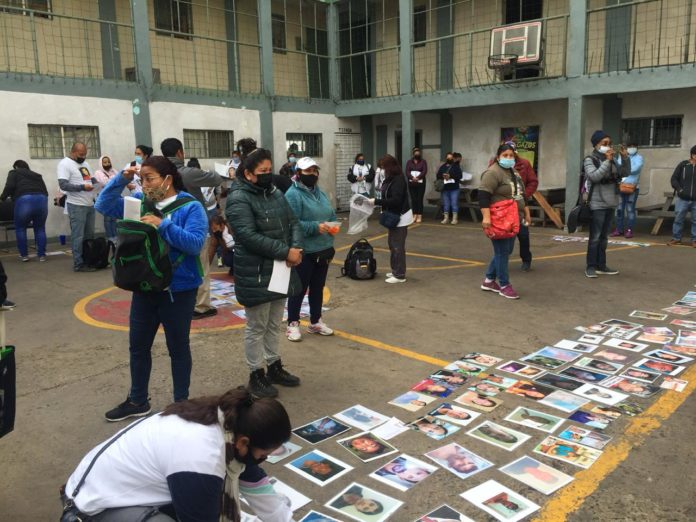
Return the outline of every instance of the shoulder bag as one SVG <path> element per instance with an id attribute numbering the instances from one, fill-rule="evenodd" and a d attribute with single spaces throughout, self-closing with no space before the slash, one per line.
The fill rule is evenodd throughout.
<path id="1" fill-rule="evenodd" d="M 379 218 L 379 223 L 383 226 L 388 229 L 392 229 L 397 228 L 401 217 L 399 213 L 384 209 L 383 208 Z M 393 181 L 390 182 L 385 191 L 385 199 L 390 189 Z"/>

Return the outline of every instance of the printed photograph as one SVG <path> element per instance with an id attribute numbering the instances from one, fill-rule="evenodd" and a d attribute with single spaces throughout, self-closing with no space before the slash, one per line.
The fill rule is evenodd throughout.
<path id="1" fill-rule="evenodd" d="M 481 413 L 473 411 L 448 403 L 443 403 L 443 404 L 429 412 L 430 416 L 455 424 L 462 426 L 466 426 L 482 414 Z"/>
<path id="2" fill-rule="evenodd" d="M 597 345 L 592 343 L 585 342 L 579 341 L 563 340 L 553 345 L 558 348 L 572 350 L 578 352 L 584 353 L 588 353 L 592 352 L 597 349 Z"/>
<path id="3" fill-rule="evenodd" d="M 536 382 L 520 380 L 518 381 L 512 386 L 505 390 L 508 393 L 532 400 L 538 401 L 551 394 L 554 390 L 551 388 L 543 385 Z"/>
<path id="4" fill-rule="evenodd" d="M 429 415 L 420 418 L 407 425 L 413 430 L 420 432 L 436 440 L 441 440 L 455 433 L 461 429 L 460 427 L 435 417 Z"/>
<path id="5" fill-rule="evenodd" d="M 337 420 L 357 428 L 363 431 L 371 431 L 371 430 L 387 421 L 390 418 L 358 404 L 340 412 L 334 415 Z"/>
<path id="6" fill-rule="evenodd" d="M 679 319 L 674 319 L 669 323 L 676 326 L 680 326 L 687 329 L 696 330 L 696 321 L 687 320 Z"/>
<path id="7" fill-rule="evenodd" d="M 579 342 L 584 343 L 594 344 L 596 345 L 601 344 L 604 339 L 604 336 L 600 335 L 592 334 L 583 334 L 578 340 Z"/>
<path id="8" fill-rule="evenodd" d="M 533 449 L 534 453 L 546 456 L 550 458 L 569 463 L 585 469 L 589 468 L 601 455 L 602 451 L 587 447 L 552 436 L 549 436 Z"/>
<path id="9" fill-rule="evenodd" d="M 557 359 L 536 354 L 531 354 L 520 358 L 522 359 L 520 360 L 529 363 L 527 364 L 533 365 L 544 368 L 553 370 L 562 366 L 567 363 L 562 360 Z"/>
<path id="10" fill-rule="evenodd" d="M 546 433 L 553 433 L 559 425 L 563 423 L 565 419 L 535 410 L 522 407 L 518 407 L 504 419 L 509 422 L 533 428 Z"/>
<path id="11" fill-rule="evenodd" d="M 596 449 L 601 450 L 611 441 L 612 437 L 586 429 L 582 427 L 574 426 L 569 426 L 557 435 L 559 438 L 573 442 Z"/>
<path id="12" fill-rule="evenodd" d="M 626 399 L 629 395 L 615 391 L 615 390 L 590 384 L 586 384 L 573 392 L 579 396 L 587 398 L 593 401 L 612 406 Z"/>
<path id="13" fill-rule="evenodd" d="M 610 362 L 623 363 L 627 362 L 631 356 L 625 353 L 621 353 L 610 350 L 602 349 L 602 350 L 594 353 L 593 358 L 606 360 Z"/>
<path id="14" fill-rule="evenodd" d="M 568 391 L 572 391 L 583 385 L 584 383 L 571 378 L 551 373 L 546 373 L 535 379 L 537 383 Z"/>
<path id="15" fill-rule="evenodd" d="M 583 333 L 592 334 L 600 334 L 605 335 L 606 331 L 610 329 L 611 327 L 607 325 L 599 324 L 593 324 L 595 325 L 583 326 L 579 326 L 574 329 Z"/>
<path id="16" fill-rule="evenodd" d="M 603 430 L 607 428 L 611 423 L 612 419 L 601 414 L 583 410 L 578 410 L 570 415 L 568 419 L 589 426 L 596 429 Z"/>
<path id="17" fill-rule="evenodd" d="M 628 379 L 624 377 L 617 376 L 609 379 L 603 383 L 603 386 L 629 394 L 644 398 L 650 397 L 655 394 L 660 390 L 659 386 L 645 382 Z"/>
<path id="18" fill-rule="evenodd" d="M 515 522 L 525 518 L 539 509 L 539 506 L 526 498 L 493 480 L 488 480 L 482 484 L 461 494 L 462 497 L 467 500 L 480 509 L 491 515 L 497 520 L 507 522 Z"/>
<path id="19" fill-rule="evenodd" d="M 515 379 L 496 374 L 491 373 L 489 374 L 480 376 L 484 381 L 504 388 L 508 388 L 516 383 L 518 379 Z"/>
<path id="20" fill-rule="evenodd" d="M 285 466 L 308 480 L 320 486 L 324 486 L 351 471 L 353 467 L 318 450 L 314 450 L 287 463 Z"/>
<path id="21" fill-rule="evenodd" d="M 467 389 L 474 392 L 491 397 L 495 396 L 504 391 L 505 391 L 505 387 L 497 384 L 491 383 L 487 381 L 479 381 L 474 383 L 469 387 Z"/>
<path id="22" fill-rule="evenodd" d="M 659 373 L 663 375 L 675 376 L 682 372 L 686 367 L 673 364 L 646 358 L 634 363 L 633 367 Z"/>
<path id="23" fill-rule="evenodd" d="M 480 372 L 486 371 L 486 367 L 482 365 L 478 365 L 468 361 L 457 360 L 444 367 L 445 371 L 446 370 L 456 371 L 463 375 L 467 377 L 473 377 L 477 376 Z"/>
<path id="24" fill-rule="evenodd" d="M 472 519 L 458 512 L 446 504 L 439 507 L 427 514 L 417 519 L 415 522 L 474 522 Z"/>
<path id="25" fill-rule="evenodd" d="M 437 399 L 434 397 L 411 391 L 397 397 L 388 403 L 413 412 L 414 412 L 435 401 Z"/>
<path id="26" fill-rule="evenodd" d="M 663 361 L 674 364 L 683 364 L 691 362 L 695 359 L 691 357 L 672 353 L 666 350 L 660 349 L 656 349 L 644 353 L 643 355 L 652 359 Z"/>
<path id="27" fill-rule="evenodd" d="M 266 463 L 274 464 L 286 458 L 302 449 L 301 446 L 288 441 L 282 445 L 268 456 Z"/>
<path id="28" fill-rule="evenodd" d="M 472 362 L 476 364 L 487 367 L 493 366 L 501 362 L 503 359 L 489 355 L 475 352 L 465 355 L 459 359 L 461 360 L 459 361 Z"/>
<path id="29" fill-rule="evenodd" d="M 546 346 L 533 354 L 538 355 L 564 361 L 565 362 L 570 362 L 576 359 L 581 356 L 579 354 L 572 351 L 566 350 L 552 346 Z"/>
<path id="30" fill-rule="evenodd" d="M 635 329 L 639 328 L 643 326 L 642 324 L 635 323 L 617 319 L 609 319 L 600 323 L 608 326 L 632 330 L 630 329 Z"/>
<path id="31" fill-rule="evenodd" d="M 582 367 L 601 372 L 610 374 L 614 374 L 624 367 L 622 365 L 608 362 L 593 358 L 594 357 L 583 357 L 573 364 L 578 367 Z"/>
<path id="32" fill-rule="evenodd" d="M 604 332 L 606 336 L 628 340 L 632 339 L 640 333 L 640 329 L 627 329 L 615 326 L 614 327 L 610 327 Z"/>
<path id="33" fill-rule="evenodd" d="M 628 315 L 631 317 L 642 319 L 647 319 L 659 321 L 663 321 L 667 319 L 668 315 L 654 312 L 644 311 L 639 310 L 635 310 Z"/>
<path id="34" fill-rule="evenodd" d="M 662 348 L 663 350 L 678 354 L 682 354 L 691 357 L 696 357 L 696 347 L 681 346 L 673 344 L 665 344 Z"/>
<path id="35" fill-rule="evenodd" d="M 648 347 L 650 345 L 625 340 L 621 339 L 613 338 L 605 341 L 603 344 L 614 348 L 618 348 L 623 350 L 627 350 L 635 352 L 639 352 Z"/>
<path id="36" fill-rule="evenodd" d="M 508 451 L 512 451 L 531 438 L 529 435 L 497 424 L 490 421 L 487 421 L 467 432 L 468 435 L 499 447 Z"/>
<path id="37" fill-rule="evenodd" d="M 356 435 L 338 440 L 337 442 L 348 451 L 363 462 L 369 462 L 397 452 L 396 448 L 387 442 L 368 432 L 364 432 Z"/>
<path id="38" fill-rule="evenodd" d="M 539 401 L 539 403 L 569 413 L 574 411 L 580 408 L 589 402 L 589 400 L 582 398 L 562 390 L 557 390 Z"/>
<path id="39" fill-rule="evenodd" d="M 435 381 L 432 379 L 424 379 L 412 387 L 411 390 L 422 394 L 433 396 L 431 397 L 445 398 L 451 394 L 455 387 L 440 381 Z"/>
<path id="40" fill-rule="evenodd" d="M 524 456 L 507 465 L 499 468 L 501 472 L 546 495 L 550 495 L 573 480 L 573 477 L 566 474 L 536 460 L 528 456 Z"/>
<path id="41" fill-rule="evenodd" d="M 679 333 L 676 342 L 674 343 L 683 346 L 696 347 L 696 332 L 689 330 L 679 330 Z"/>
<path id="42" fill-rule="evenodd" d="M 528 377 L 534 377 L 543 374 L 544 370 L 522 363 L 515 361 L 509 361 L 509 362 L 497 367 L 497 369 L 504 371 L 504 372 L 518 375 Z"/>
<path id="43" fill-rule="evenodd" d="M 599 404 L 594 406 L 588 410 L 592 413 L 599 414 L 609 418 L 609 420 L 616 420 L 622 415 L 621 411 L 614 406 L 604 405 Z"/>
<path id="44" fill-rule="evenodd" d="M 643 327 L 642 329 L 643 333 L 650 334 L 662 335 L 667 336 L 674 336 L 676 333 L 667 327 Z"/>
<path id="45" fill-rule="evenodd" d="M 665 311 L 675 315 L 686 316 L 696 313 L 696 309 L 690 307 L 682 306 L 673 306 L 675 305 L 661 309 Z"/>
<path id="46" fill-rule="evenodd" d="M 490 397 L 470 391 L 466 391 L 465 393 L 455 399 L 455 402 L 475 409 L 484 412 L 490 412 L 502 404 L 503 402 L 499 397 Z"/>
<path id="47" fill-rule="evenodd" d="M 493 466 L 493 463 L 468 450 L 456 443 L 452 443 L 427 453 L 425 455 L 443 468 L 451 472 L 460 478 L 465 479 L 477 473 Z"/>
<path id="48" fill-rule="evenodd" d="M 654 372 L 639 369 L 635 368 L 628 368 L 619 374 L 620 377 L 626 377 L 626 378 L 640 381 L 644 382 L 651 383 L 655 382 L 661 375 L 660 373 Z"/>
<path id="49" fill-rule="evenodd" d="M 328 417 L 324 417 L 293 430 L 293 433 L 300 438 L 311 444 L 316 444 L 340 434 L 350 429 L 350 427 Z"/>
<path id="50" fill-rule="evenodd" d="M 674 341 L 675 337 L 673 336 L 661 334 L 652 333 L 648 333 L 644 332 L 636 338 L 637 340 L 657 344 L 666 344 Z"/>
<path id="51" fill-rule="evenodd" d="M 452 387 L 458 387 L 462 385 L 466 382 L 468 378 L 460 372 L 452 370 L 448 370 L 442 369 L 430 375 L 430 379 L 436 382 L 441 382 L 446 384 Z"/>
<path id="52" fill-rule="evenodd" d="M 586 368 L 580 368 L 572 366 L 560 371 L 559 374 L 574 379 L 593 384 L 600 383 L 610 376 L 608 374 L 590 370 Z"/>
<path id="53" fill-rule="evenodd" d="M 387 519 L 404 503 L 398 500 L 362 485 L 354 482 L 344 489 L 335 497 L 324 505 L 350 518 L 362 522 L 381 522 Z"/>
<path id="54" fill-rule="evenodd" d="M 688 381 L 675 378 L 674 377 L 666 376 L 660 385 L 660 388 L 671 390 L 679 392 L 683 392 L 687 385 L 688 385 Z"/>
<path id="55" fill-rule="evenodd" d="M 303 517 L 299 522 L 340 522 L 339 520 L 332 517 L 323 513 L 312 510 Z"/>
<path id="56" fill-rule="evenodd" d="M 621 413 L 632 417 L 641 414 L 645 409 L 640 405 L 635 403 L 623 402 L 614 407 L 621 412 Z"/>
<path id="57" fill-rule="evenodd" d="M 376 470 L 376 471 L 369 475 L 376 480 L 405 492 L 424 480 L 437 470 L 437 467 L 404 454 L 395 458 Z"/>

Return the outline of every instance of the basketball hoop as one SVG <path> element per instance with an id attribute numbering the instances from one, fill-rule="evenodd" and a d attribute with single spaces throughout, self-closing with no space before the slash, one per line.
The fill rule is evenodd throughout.
<path id="1" fill-rule="evenodd" d="M 496 70 L 500 72 L 508 72 L 512 70 L 515 66 L 519 57 L 517 54 L 496 54 L 488 56 L 488 67 L 491 69 Z"/>

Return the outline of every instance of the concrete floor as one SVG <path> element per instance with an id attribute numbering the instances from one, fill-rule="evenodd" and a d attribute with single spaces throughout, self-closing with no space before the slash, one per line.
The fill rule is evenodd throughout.
<path id="1" fill-rule="evenodd" d="M 583 276 L 585 244 L 552 242 L 553 229 L 532 229 L 533 271 L 522 274 L 516 257 L 511 264 L 512 282 L 523 298 L 514 303 L 477 289 L 492 248 L 479 229 L 470 223 L 445 227 L 429 223 L 410 230 L 406 250 L 423 256 L 410 255 L 408 281 L 405 285 L 385 285 L 381 278 L 368 282 L 337 278 L 340 268 L 334 265 L 327 281 L 331 294 L 324 320 L 339 331 L 449 361 L 475 350 L 511 360 L 564 338 L 578 338 L 572 328 L 613 317 L 626 318 L 632 309 L 660 310 L 693 288 L 696 249 L 661 247 L 623 249 L 609 253 L 609 264 L 622 270 L 620 276 L 588 280 Z M 83 455 L 122 426 L 103 421 L 103 413 L 126 398 L 128 384 L 127 333 L 90 326 L 78 320 L 72 311 L 77 300 L 111 285 L 110 273 L 73 274 L 69 256 L 50 257 L 49 262 L 21 264 L 13 254 L 2 259 L 9 276 L 10 298 L 19 304 L 7 317 L 9 342 L 18 346 L 18 414 L 15 432 L 0 440 L 0 519 L 28 521 L 57 520 L 59 510 L 57 492 Z M 300 388 L 280 391 L 295 426 L 358 403 L 409 422 L 419 416 L 386 403 L 437 368 L 432 364 L 376 348 L 345 335 L 329 338 L 307 337 L 300 343 L 281 342 L 284 364 L 304 380 Z M 696 419 L 696 402 L 691 398 L 603 481 L 593 495 L 567 520 L 696 520 L 693 493 L 696 489 L 692 428 Z M 487 516 L 457 495 L 491 478 L 543 505 L 549 499 L 491 468 L 463 482 L 442 469 L 406 494 L 367 478 L 383 461 L 361 464 L 330 439 L 317 447 L 355 466 L 355 471 L 321 489 L 283 467 L 285 462 L 266 466 L 267 471 L 316 500 L 310 507 L 326 511 L 321 505 L 354 479 L 407 503 L 390 520 L 411 521 L 446 502 L 475 520 L 488 520 Z M 194 334 L 191 339 L 194 362 L 191 395 L 213 394 L 246 382 L 247 372 L 243 363 L 242 330 Z M 501 466 L 530 451 L 542 433 L 516 426 L 533 437 L 517 451 L 507 452 L 465 435 L 465 429 L 440 443 L 412 431 L 392 440 L 398 449 L 415 457 L 454 440 Z M 150 392 L 154 409 L 163 407 L 170 401 L 171 385 L 163 335 L 157 338 Z M 482 418 L 499 421 L 525 400 L 502 393 L 503 406 Z M 630 419 L 621 417 L 606 432 L 618 439 Z M 573 475 L 579 468 L 538 457 L 546 463 Z M 387 272 L 388 253 L 377 250 L 380 274 Z M 356 238 L 340 235 L 336 247 L 348 245 Z M 373 223 L 366 236 L 380 235 L 385 231 Z M 386 237 L 372 241 L 377 249 L 386 249 Z M 648 242 L 657 238 L 640 234 L 636 239 Z M 342 263 L 345 249 L 336 256 Z"/>

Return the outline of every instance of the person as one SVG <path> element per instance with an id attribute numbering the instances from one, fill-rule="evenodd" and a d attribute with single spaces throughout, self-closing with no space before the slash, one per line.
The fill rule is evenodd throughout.
<path id="1" fill-rule="evenodd" d="M 310 475 L 323 481 L 335 475 L 344 469 L 337 464 L 327 459 L 317 460 L 310 459 L 302 462 L 300 466 L 301 469 Z"/>
<path id="2" fill-rule="evenodd" d="M 635 186 L 634 192 L 631 194 L 620 193 L 619 198 L 619 205 L 616 210 L 616 227 L 610 236 L 615 237 L 623 236 L 628 239 L 632 238 L 636 219 L 636 206 L 639 193 L 639 185 L 641 173 L 644 163 L 644 158 L 639 154 L 635 141 L 629 141 L 627 149 L 628 156 L 630 163 L 630 175 L 621 180 L 622 183 L 630 184 Z M 627 219 L 624 224 L 624 217 Z"/>
<path id="3" fill-rule="evenodd" d="M 218 214 L 218 206 L 216 194 L 217 187 L 201 187 L 201 192 L 204 199 L 204 207 L 209 220 L 210 219 Z M 186 164 L 187 167 L 198 169 L 202 169 L 200 162 L 197 157 L 191 157 Z"/>
<path id="4" fill-rule="evenodd" d="M 363 496 L 363 491 L 361 486 L 354 484 L 338 498 L 332 502 L 331 506 L 338 509 L 349 506 L 353 506 L 357 511 L 366 515 L 376 515 L 382 513 L 384 509 L 382 504 L 376 500 L 370 499 Z"/>
<path id="5" fill-rule="evenodd" d="M 295 151 L 289 150 L 287 156 L 287 162 L 280 167 L 279 174 L 287 178 L 292 181 L 295 176 L 297 168 L 297 155 Z"/>
<path id="6" fill-rule="evenodd" d="M 99 168 L 95 171 L 94 176 L 102 187 L 106 185 L 117 173 L 113 167 L 111 158 L 107 155 L 104 155 L 99 158 Z M 117 240 L 116 219 L 105 215 L 104 218 L 104 228 L 107 239 L 115 244 Z M 97 198 L 100 194 L 96 194 Z"/>
<path id="7" fill-rule="evenodd" d="M 524 193 L 525 201 L 529 202 L 532 198 L 538 187 L 538 177 L 530 161 L 519 155 L 517 148 L 517 144 L 513 141 L 507 143 L 509 143 L 513 148 L 515 159 L 514 169 L 520 176 L 524 184 Z M 520 230 L 517 236 L 519 243 L 520 258 L 522 262 L 521 269 L 526 272 L 531 269 L 532 255 L 530 248 L 529 224 L 524 221 L 520 222 Z"/>
<path id="8" fill-rule="evenodd" d="M 483 217 L 482 224 L 484 229 L 489 228 L 491 224 L 490 208 L 492 204 L 507 200 L 516 200 L 519 212 L 525 215 L 519 220 L 529 223 L 530 219 L 529 208 L 525 205 L 524 194 L 524 185 L 521 178 L 514 169 L 515 161 L 513 146 L 503 143 L 496 152 L 496 161 L 482 174 L 479 189 L 479 201 Z M 510 255 L 514 246 L 515 236 L 503 239 L 491 239 L 494 253 L 480 289 L 496 293 L 508 299 L 519 299 L 519 296 L 510 283 L 508 263 Z"/>
<path id="9" fill-rule="evenodd" d="M 690 150 L 690 158 L 679 163 L 676 167 L 671 178 L 671 185 L 676 194 L 675 207 L 675 218 L 672 233 L 672 238 L 667 244 L 671 246 L 681 244 L 683 226 L 686 219 L 687 214 L 691 212 L 691 243 L 692 247 L 696 248 L 696 144 Z"/>
<path id="10" fill-rule="evenodd" d="M 385 282 L 391 284 L 402 283 L 406 282 L 406 239 L 409 225 L 413 223 L 413 214 L 411 208 L 410 199 L 405 178 L 397 159 L 390 155 L 385 155 L 381 160 L 385 173 L 385 179 L 381 189 L 381 201 L 382 211 L 389 211 L 401 215 L 397 226 L 388 230 L 388 243 L 390 251 L 390 262 L 391 272 L 386 274 Z"/>
<path id="11" fill-rule="evenodd" d="M 27 236 L 27 227 L 31 224 L 33 228 L 36 242 L 38 259 L 42 262 L 46 261 L 46 236 L 45 225 L 48 213 L 48 193 L 42 175 L 31 170 L 26 162 L 22 159 L 15 161 L 8 175 L 0 200 L 4 201 L 10 197 L 14 205 L 14 219 L 15 231 L 19 253 L 22 262 L 29 262 Z"/>
<path id="12" fill-rule="evenodd" d="M 308 333 L 330 336 L 334 333 L 322 320 L 323 293 L 330 264 L 335 254 L 332 222 L 336 222 L 336 213 L 328 198 L 318 185 L 319 179 L 319 167 L 311 157 L 304 157 L 297 161 L 298 178 L 285 195 L 288 202 L 302 228 L 304 239 L 303 246 L 304 250 L 301 263 L 295 268 L 302 284 L 302 290 L 300 294 L 288 298 L 288 324 L 286 333 L 289 341 L 302 341 L 299 324 L 300 312 L 305 293 L 308 293 L 310 312 L 310 324 L 307 329 Z"/>
<path id="13" fill-rule="evenodd" d="M 234 276 L 234 239 L 228 228 L 228 224 L 222 216 L 218 215 L 210 219 L 210 233 L 211 239 L 208 254 L 208 262 L 212 263 L 214 259 L 216 252 L 220 252 L 222 254 L 221 258 L 225 267 L 229 267 L 228 275 Z"/>
<path id="14" fill-rule="evenodd" d="M 275 261 L 285 261 L 289 267 L 298 266 L 302 260 L 303 250 L 303 237 L 300 223 L 282 193 L 273 186 L 271 153 L 264 149 L 255 149 L 243 158 L 234 188 L 228 198 L 226 212 L 228 222 L 234 231 L 236 243 L 234 257 L 236 298 L 244 306 L 247 321 L 244 341 L 247 364 L 250 370 L 249 387 L 255 397 L 276 397 L 279 391 L 272 385 L 298 386 L 301 380 L 284 369 L 278 349 L 279 328 L 283 315 L 286 294 L 273 292 L 268 289 Z M 291 271 L 288 295 L 296 295 L 302 288 L 297 272 Z M 266 363 L 268 374 L 263 370 Z"/>
<path id="15" fill-rule="evenodd" d="M 416 420 L 413 424 L 414 429 L 423 433 L 433 438 L 440 440 L 448 435 L 448 431 L 446 427 L 434 420 L 432 422 L 427 419 L 429 418 L 424 418 L 417 421 Z"/>
<path id="16" fill-rule="evenodd" d="M 422 220 L 424 195 L 426 191 L 426 180 L 428 169 L 428 165 L 426 160 L 422 158 L 422 153 L 419 147 L 412 148 L 412 156 L 407 162 L 405 168 L 405 172 L 409 182 L 408 185 L 413 207 L 414 221 L 419 224 Z"/>
<path id="17" fill-rule="evenodd" d="M 105 414 L 107 421 L 120 421 L 130 417 L 147 415 L 151 410 L 148 398 L 148 387 L 152 364 L 152 345 L 159 327 L 163 327 L 171 362 L 174 401 L 182 401 L 188 398 L 192 364 L 189 337 L 191 320 L 195 303 L 197 289 L 202 283 L 198 268 L 198 257 L 208 230 L 208 222 L 203 206 L 195 200 L 163 217 L 162 210 L 179 198 L 192 198 L 184 189 L 183 181 L 177 169 L 168 159 L 161 156 L 152 156 L 143 162 L 140 171 L 143 193 L 134 197 L 144 198 L 145 207 L 155 207 L 153 211 L 142 216 L 140 221 L 156 228 L 160 236 L 169 247 L 169 257 L 173 264 L 183 254 L 183 258 L 175 268 L 169 289 L 161 292 L 133 292 L 130 311 L 129 328 L 131 388 L 126 400 Z M 102 214 L 122 219 L 124 204 L 121 194 L 124 188 L 134 177 L 136 168 L 129 168 L 113 178 L 102 191 L 97 202 L 97 208 Z"/>
<path id="18" fill-rule="evenodd" d="M 375 205 L 381 205 L 381 188 L 384 182 L 385 177 L 384 169 L 380 158 L 377 162 L 377 167 L 375 170 L 374 188 L 375 190 Z"/>
<path id="19" fill-rule="evenodd" d="M 619 271 L 608 267 L 606 261 L 606 251 L 608 243 L 608 236 L 613 214 L 619 203 L 619 195 L 618 184 L 620 180 L 629 176 L 631 167 L 628 158 L 628 154 L 624 146 L 620 147 L 621 162 L 615 161 L 615 152 L 612 146 L 611 137 L 602 130 L 596 130 L 591 137 L 593 152 L 584 159 L 583 168 L 588 192 L 591 196 L 589 202 L 592 213 L 592 220 L 590 224 L 590 234 L 587 251 L 585 275 L 589 278 L 596 278 L 600 275 L 617 275 Z"/>
<path id="20" fill-rule="evenodd" d="M 348 444 L 349 448 L 355 452 L 359 458 L 370 458 L 384 453 L 388 451 L 388 447 L 374 438 L 369 433 L 364 436 L 358 436 L 350 440 Z"/>
<path id="21" fill-rule="evenodd" d="M 293 520 L 290 502 L 284 495 L 277 493 L 260 465 L 271 453 L 288 441 L 291 435 L 291 423 L 285 408 L 274 399 L 254 400 L 246 389 L 241 387 L 217 396 L 202 397 L 171 404 L 160 413 L 135 422 L 118 434 L 88 452 L 70 476 L 64 488 L 63 501 L 74 503 L 77 519 L 97 522 L 147 520 L 151 522 L 182 521 L 214 522 L 239 520 L 242 498 L 262 521 L 288 522 Z M 88 475 L 76 496 L 72 494 L 86 471 Z"/>
<path id="22" fill-rule="evenodd" d="M 133 161 L 124 167 L 124 170 L 132 166 L 136 168 L 136 173 L 132 182 L 127 185 L 127 189 L 130 191 L 130 195 L 133 195 L 142 192 L 142 187 L 139 174 L 140 167 L 145 160 L 152 156 L 154 151 L 152 147 L 142 144 L 141 145 L 137 145 L 134 151 L 134 157 Z"/>
<path id="23" fill-rule="evenodd" d="M 228 174 L 231 179 L 235 178 L 237 168 L 238 168 L 241 163 L 241 156 L 239 150 L 234 150 L 231 155 L 230 159 L 227 163 L 228 170 Z"/>
<path id="24" fill-rule="evenodd" d="M 89 164 L 85 161 L 88 153 L 88 147 L 83 142 L 75 142 L 72 146 L 69 154 L 58 163 L 57 174 L 60 190 L 67 194 L 66 205 L 69 218 L 71 233 L 71 243 L 73 258 L 73 268 L 75 272 L 95 272 L 95 268 L 85 265 L 83 258 L 83 240 L 88 239 L 93 239 L 95 226 L 94 191 L 97 186 L 97 180 L 93 176 Z"/>
<path id="25" fill-rule="evenodd" d="M 438 170 L 435 178 L 444 182 L 441 194 L 443 213 L 443 219 L 440 224 L 446 224 L 450 223 L 450 212 L 452 213 L 451 224 L 456 225 L 458 221 L 460 182 L 462 178 L 462 171 L 458 164 L 454 162 L 454 154 L 448 151 L 445 161 Z"/>
<path id="26" fill-rule="evenodd" d="M 355 158 L 353 166 L 349 168 L 347 179 L 351 184 L 351 190 L 353 194 L 360 194 L 366 197 L 370 198 L 373 183 L 375 176 L 375 172 L 370 164 L 366 164 L 364 156 L 362 153 L 358 153 Z"/>

